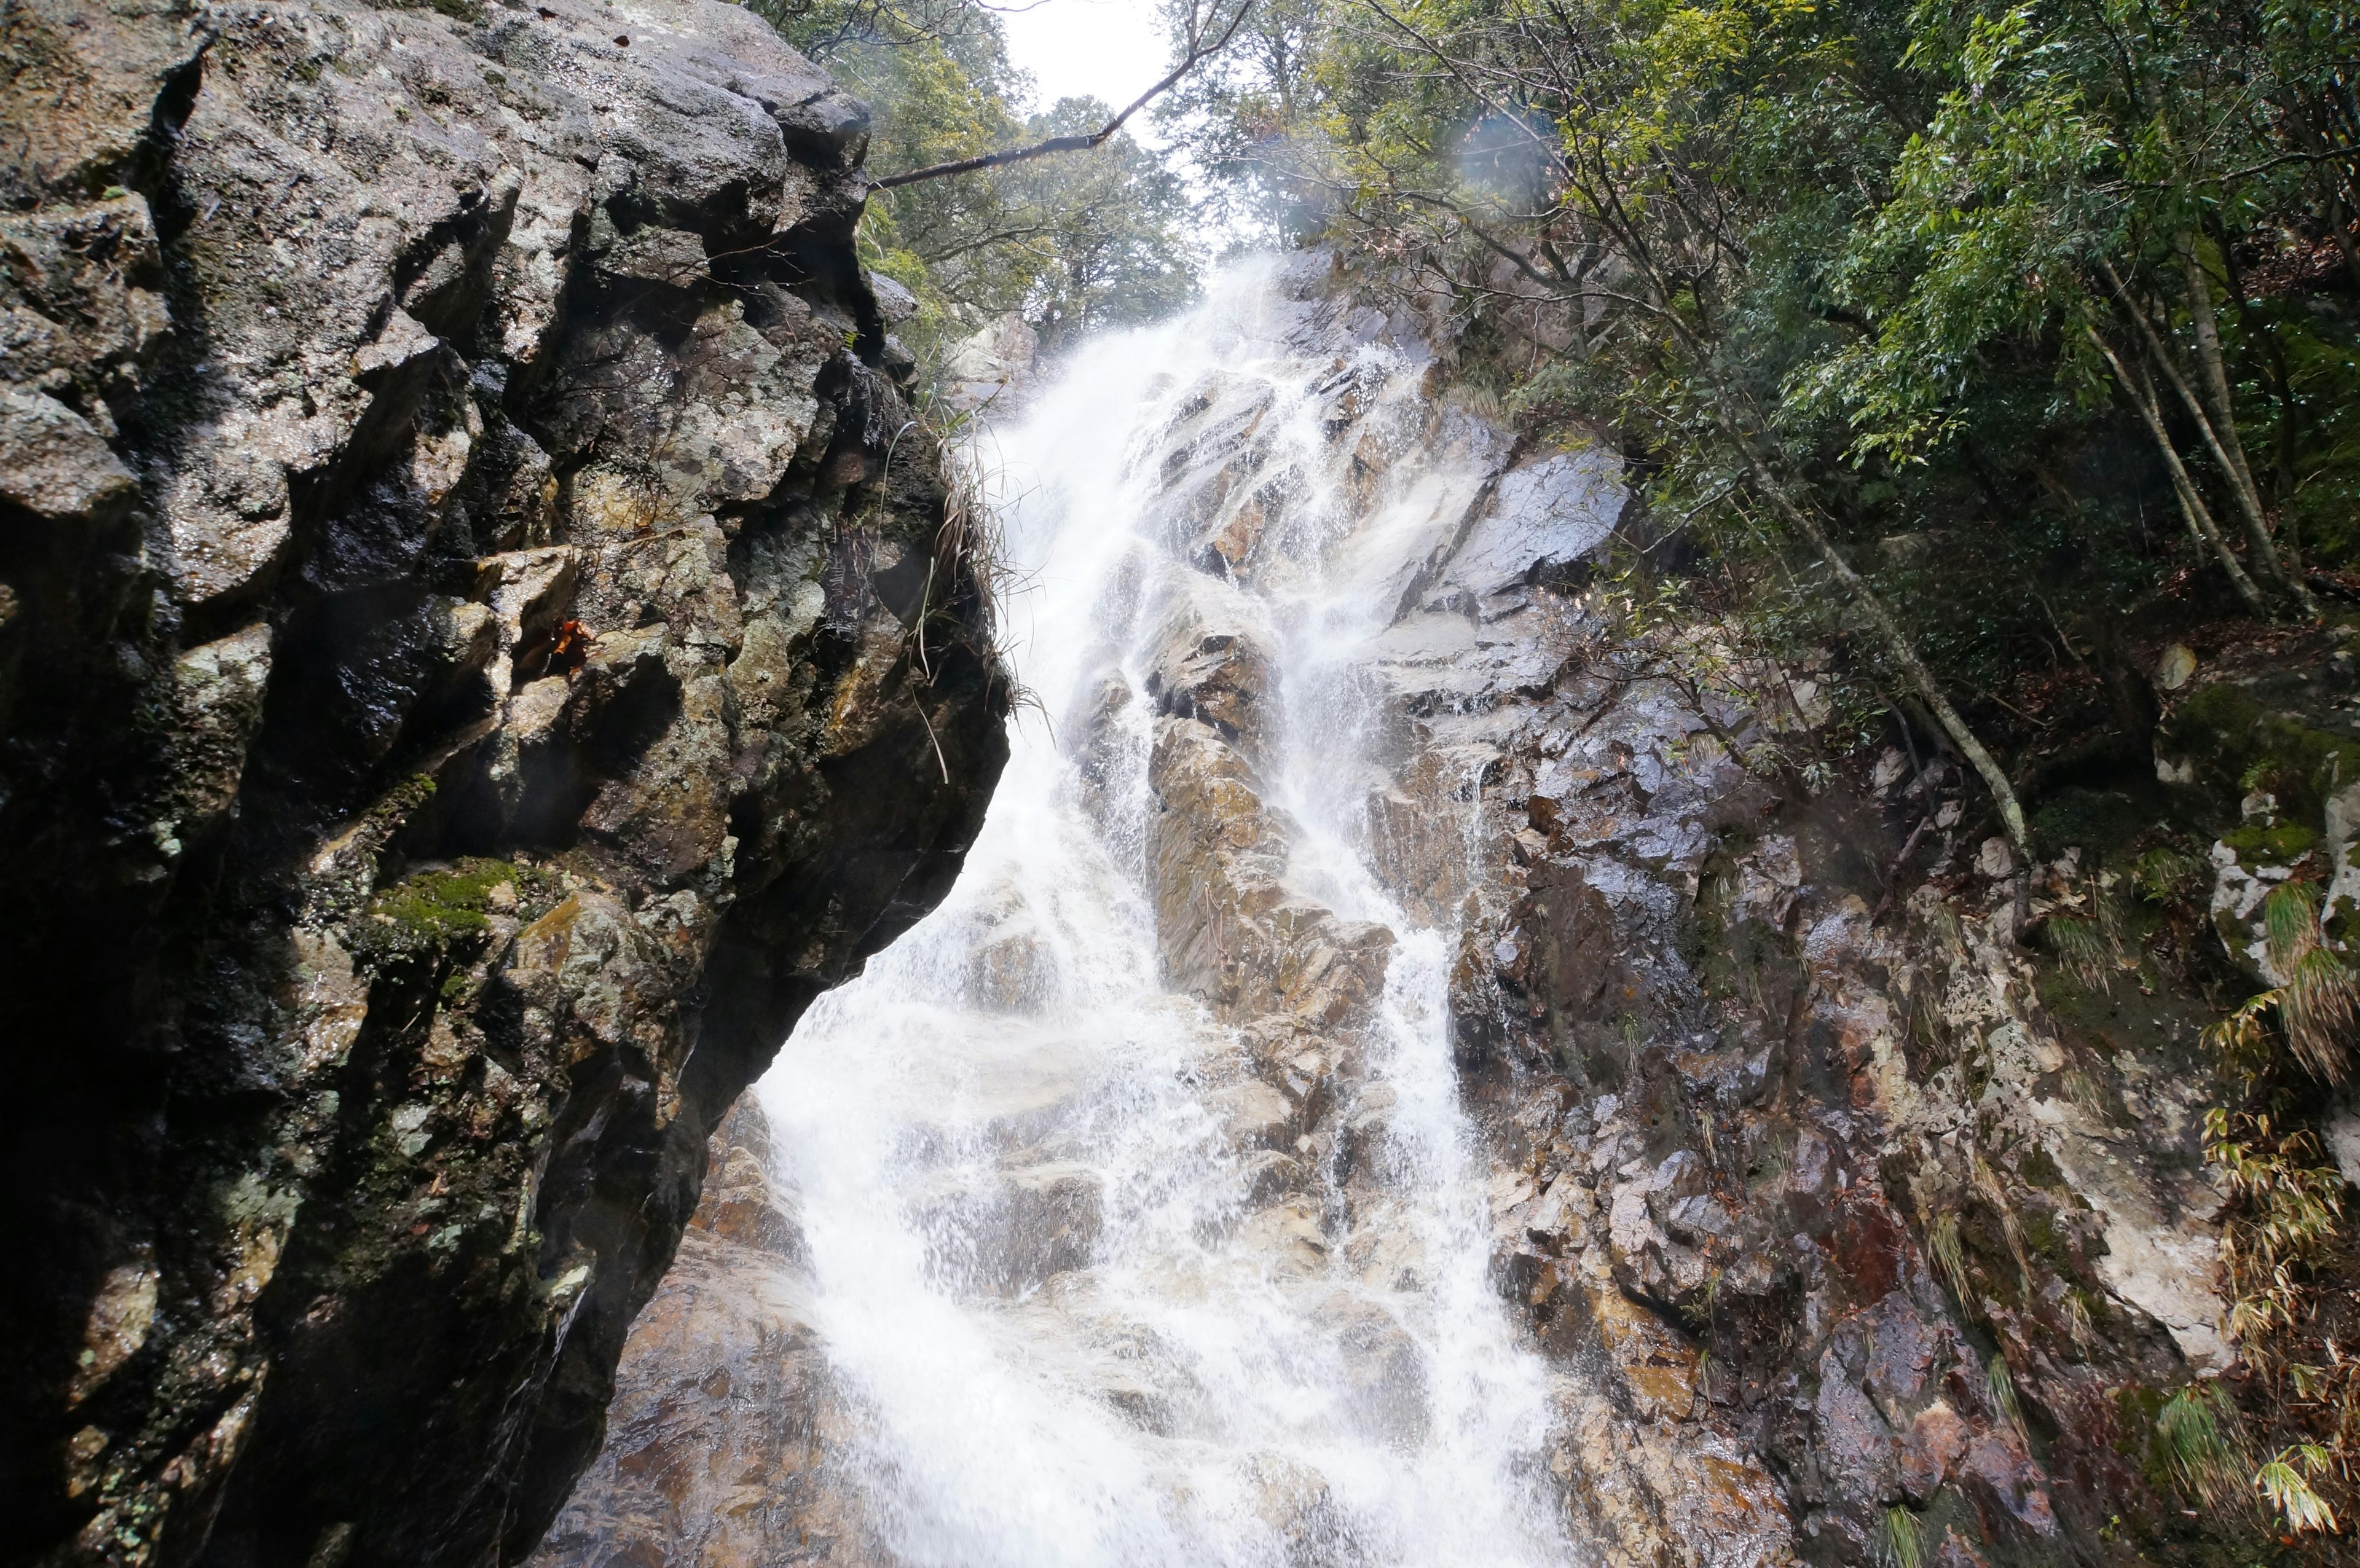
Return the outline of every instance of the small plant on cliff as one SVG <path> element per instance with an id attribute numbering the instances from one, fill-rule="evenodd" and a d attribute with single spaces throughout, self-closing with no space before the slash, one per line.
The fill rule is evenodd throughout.
<path id="1" fill-rule="evenodd" d="M 2336 1530 L 2335 1511 L 2314 1483 L 2347 1477 L 2360 1445 L 2360 1368 L 2336 1347 L 2335 1284 L 2344 1249 L 2344 1181 L 2304 1117 L 2322 1085 L 2341 1083 L 2351 1072 L 2350 1042 L 2360 1014 L 2360 980 L 2322 935 L 2316 890 L 2294 880 L 2273 890 L 2263 904 L 2264 957 L 2280 984 L 2258 994 L 2205 1033 L 2228 1074 L 2243 1084 L 2243 1105 L 2207 1112 L 2205 1154 L 2229 1200 L 2222 1235 L 2223 1272 L 2231 1301 L 2229 1328 L 2254 1376 L 2251 1393 L 2270 1398 L 2252 1406 L 2279 1444 L 2267 1461 L 2244 1460 L 2249 1495 L 2266 1501 L 2284 1531 L 2293 1534 Z"/>
<path id="2" fill-rule="evenodd" d="M 1975 1300 L 1966 1262 L 1958 1215 L 1954 1211 L 1945 1211 L 1934 1222 L 1928 1233 L 1929 1247 L 1944 1279 L 1948 1281 L 1963 1311 L 1972 1313 Z"/>
<path id="3" fill-rule="evenodd" d="M 2029 1447 L 2029 1435 L 2020 1402 L 2008 1365 L 2002 1356 L 1994 1354 L 1987 1367 L 1986 1380 L 1993 1405 L 2000 1415 Z"/>
<path id="4" fill-rule="evenodd" d="M 929 644 L 930 626 L 967 645 L 997 680 L 1009 681 L 1009 707 L 1046 712 L 1032 691 L 1012 681 L 1013 664 L 1001 643 L 1001 615 L 1025 582 L 1010 561 L 1000 515 L 992 499 L 999 476 L 987 459 L 974 414 L 951 408 L 931 386 L 918 399 L 912 420 L 934 452 L 945 498 L 918 608 L 911 622 L 907 650 L 912 667 L 931 688 L 940 643 Z M 913 704 L 926 726 L 945 783 L 951 776 L 922 701 Z M 975 586 L 975 603 L 964 606 L 952 588 L 963 576 Z"/>
<path id="5" fill-rule="evenodd" d="M 2186 1385 L 2164 1402 L 2156 1417 L 2155 1453 L 2163 1471 L 2183 1496 L 2208 1508 L 2223 1508 L 2243 1503 L 2253 1466 L 2237 1410 L 2217 1380 Z"/>
<path id="6" fill-rule="evenodd" d="M 2316 890 L 2308 882 L 2294 881 L 2273 889 L 2263 901 L 2265 951 L 2269 968 L 2283 983 L 2253 997 L 2213 1029 L 2215 1042 L 2231 1061 L 2251 1062 L 2267 1057 L 2266 1024 L 2273 1024 L 2296 1060 L 2314 1077 L 2327 1083 L 2341 1083 L 2350 1070 L 2348 1042 L 2360 1018 L 2360 977 L 2322 939 Z"/>
<path id="7" fill-rule="evenodd" d="M 2049 942 L 2061 967 L 2092 990 L 2110 991 L 2113 974 L 2123 965 L 2122 946 L 2102 920 L 2060 916 L 2050 919 L 2047 930 Z"/>
<path id="8" fill-rule="evenodd" d="M 2306 1127 L 2287 1127 L 2267 1111 L 2234 1112 L 2216 1107 L 2205 1116 L 2205 1153 L 2230 1195 L 2231 1214 L 2223 1230 L 2223 1266 L 2234 1298 L 2230 1328 L 2249 1348 L 2272 1327 L 2292 1326 L 2304 1302 L 2308 1272 L 2336 1239 L 2344 1204 L 2342 1173 L 2322 1160 L 2316 1138 Z"/>
<path id="9" fill-rule="evenodd" d="M 1930 1558 L 1924 1522 L 1907 1507 L 1896 1506 L 1886 1510 L 1881 1525 L 1879 1546 L 1883 1560 L 1896 1568 L 1921 1568 Z"/>
<path id="10" fill-rule="evenodd" d="M 2344 1203 L 2342 1173 L 2324 1160 L 2316 1137 L 2306 1126 L 2291 1125 L 2278 1105 L 2289 1097 L 2278 1065 L 2289 1059 L 2315 1081 L 2339 1083 L 2350 1072 L 2349 1040 L 2360 1011 L 2360 978 L 2321 938 L 2316 894 L 2306 883 L 2289 883 L 2271 891 L 2263 905 L 2268 967 L 2285 982 L 2256 996 L 2207 1032 L 2206 1038 L 2245 1084 L 2254 1110 L 2212 1109 L 2206 1117 L 2205 1151 L 2231 1196 L 2233 1214 L 2223 1231 L 2223 1259 L 2236 1300 L 2232 1325 L 2243 1338 L 2293 1323 L 2303 1297 L 2303 1276 L 2326 1252 L 2337 1236 Z"/>
<path id="11" fill-rule="evenodd" d="M 503 907 L 512 909 L 552 902 L 547 874 L 508 861 L 469 857 L 452 866 L 419 871 L 377 892 L 352 930 L 355 948 L 363 956 L 379 964 L 399 956 L 437 951 L 488 931 L 491 913 Z"/>
<path id="12" fill-rule="evenodd" d="M 2146 850 L 2135 862 L 2130 872 L 2132 886 L 2143 900 L 2168 910 L 2197 907 L 2210 888 L 2212 874 L 2208 862 L 2176 844 L 2167 842 Z"/>
<path id="13" fill-rule="evenodd" d="M 2333 1510 L 2310 1485 L 2310 1479 L 2325 1475 L 2332 1465 L 2328 1449 L 2317 1444 L 2305 1443 L 2288 1446 L 2260 1468 L 2255 1483 L 2292 1531 L 2337 1532 L 2338 1525 Z"/>

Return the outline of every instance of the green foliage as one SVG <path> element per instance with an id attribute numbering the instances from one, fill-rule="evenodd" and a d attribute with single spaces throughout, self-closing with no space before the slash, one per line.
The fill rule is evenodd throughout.
<path id="1" fill-rule="evenodd" d="M 2143 900 L 2168 909 L 2188 909 L 2199 904 L 2212 883 L 2212 868 L 2206 860 L 2168 842 L 2143 852 L 2134 863 L 2130 874 L 2133 887 Z"/>
<path id="2" fill-rule="evenodd" d="M 1527 429 L 1608 425 L 1636 452 L 1649 528 L 1688 537 L 1657 558 L 1704 578 L 1746 647 L 1785 660 L 1816 649 L 1841 722 L 1922 691 L 1910 650 L 1978 727 L 2024 736 L 2025 685 L 2081 681 L 2133 612 L 2303 614 L 2297 563 L 2360 545 L 2360 315 L 2337 235 L 2360 208 L 2360 148 L 2324 79 L 2349 56 L 2350 19 L 2253 0 L 2221 8 L 2001 1 L 1297 0 L 1266 15 L 1266 34 L 1179 103 L 1197 157 L 1279 233 L 1337 241 L 1384 286 L 1424 296 L 1459 327 L 1458 370 Z"/>
<path id="3" fill-rule="evenodd" d="M 2305 881 L 2289 881 L 2273 889 L 2263 900 L 2266 960 L 2282 984 L 2256 995 L 2207 1032 L 2209 1040 L 2250 1081 L 2267 1079 L 2275 1064 L 2275 1048 L 2279 1042 L 2308 1074 L 2325 1083 L 2341 1083 L 2350 1072 L 2350 1041 L 2360 1022 L 2360 977 L 2342 956 L 2325 944 L 2316 888 Z"/>
<path id="4" fill-rule="evenodd" d="M 2333 1534 L 2339 1529 L 2333 1512 L 2311 1486 L 2310 1480 L 2327 1474 L 2333 1463 L 2329 1450 L 2322 1444 L 2304 1443 L 2289 1446 L 2262 1465 L 2254 1483 L 2278 1512 L 2289 1530 L 2295 1532 L 2319 1531 Z"/>
<path id="5" fill-rule="evenodd" d="M 2092 989 L 2104 990 L 2110 987 L 2112 974 L 2122 963 L 2121 946 L 2097 920 L 2056 916 L 2048 922 L 2047 932 L 2049 942 L 2062 967 Z"/>
<path id="6" fill-rule="evenodd" d="M 2229 1325 L 2234 1334 L 2251 1345 L 2274 1329 L 2290 1325 L 2302 1307 L 2310 1270 L 2323 1258 L 2339 1234 L 2344 1201 L 2342 1173 L 2322 1159 L 2316 1138 L 2305 1127 L 2288 1128 L 2267 1112 L 2208 1111 L 2204 1151 L 2232 1204 L 2223 1229 L 2223 1266 L 2234 1297 Z"/>
<path id="7" fill-rule="evenodd" d="M 1925 1526 L 1917 1513 L 1903 1505 L 1886 1508 L 1881 1522 L 1879 1548 L 1882 1558 L 1894 1568 L 1921 1568 L 1931 1560 Z"/>
<path id="8" fill-rule="evenodd" d="M 2162 1403 L 2155 1419 L 2153 1451 L 2164 1475 L 2185 1498 L 2211 1508 L 2243 1506 L 2253 1467 L 2236 1409 L 2219 1381 L 2208 1381 L 2184 1386 Z"/>

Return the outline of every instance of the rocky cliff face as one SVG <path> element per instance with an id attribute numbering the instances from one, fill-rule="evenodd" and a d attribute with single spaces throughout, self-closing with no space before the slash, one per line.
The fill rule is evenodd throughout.
<path id="1" fill-rule="evenodd" d="M 2248 1561 L 2263 1534 L 2241 1508 L 2194 1509 L 2158 1414 L 2199 1376 L 2241 1380 L 2221 1258 L 2225 1192 L 2203 1158 L 2203 1114 L 2225 1094 L 2202 1027 L 2261 980 L 2258 900 L 2300 858 L 2331 889 L 2347 886 L 2359 817 L 2321 759 L 2351 746 L 2349 629 L 2284 635 L 2205 659 L 2156 647 L 2152 688 L 2134 694 L 2152 752 L 2083 757 L 2034 814 L 2040 865 L 2018 865 L 1949 758 L 1895 746 L 1815 792 L 1744 765 L 1762 746 L 1802 748 L 1826 715 L 1808 671 L 1743 671 L 1710 625 L 1635 641 L 1581 560 L 1598 531 L 1570 470 L 1616 467 L 1596 451 L 1508 457 L 1492 485 L 1406 592 L 1377 670 L 1399 720 L 1397 782 L 1371 801 L 1371 850 L 1406 904 L 1461 920 L 1451 1007 L 1466 1094 L 1490 1142 L 1496 1276 L 1563 1367 L 1555 1468 L 1578 1530 L 1610 1563 L 2111 1563 Z M 2188 886 L 2161 898 L 2144 869 L 2162 859 Z M 2018 883 L 2028 880 L 2029 929 L 2016 931 Z M 2170 847 L 2213 838 L 2208 865 Z"/>
<path id="2" fill-rule="evenodd" d="M 710 0 L 435 5 L 11 2 L 0 25 L 0 891 L 5 1223 L 17 1258 L 0 1291 L 0 1482 L 8 1563 L 478 1563 L 528 1552 L 598 1445 L 616 1356 L 697 1203 L 708 1133 L 807 1003 L 933 904 L 954 875 L 1005 752 L 988 614 L 930 441 L 895 385 L 905 365 L 854 258 L 865 114 L 746 11 Z"/>
<path id="3" fill-rule="evenodd" d="M 1692 678 L 1727 648 L 1631 643 L 1584 563 L 1621 512 L 1619 465 L 1609 452 L 1531 452 L 1449 397 L 1398 396 L 1350 366 L 1353 345 L 1389 338 L 1447 387 L 1447 332 L 1352 306 L 1309 267 L 1290 275 L 1320 427 L 1360 505 L 1411 492 L 1431 520 L 1393 533 L 1393 618 L 1360 674 L 1380 696 L 1387 777 L 1368 799 L 1368 852 L 1408 914 L 1462 932 L 1450 997 L 1461 1081 L 1490 1160 L 1494 1277 L 1546 1354 L 1556 1420 L 1547 1456 L 1569 1535 L 1602 1564 L 2239 1563 L 2240 1519 L 2189 1511 L 2157 1421 L 2169 1397 L 2233 1361 L 2218 1264 L 2223 1197 L 2202 1161 L 2201 1115 L 2214 1094 L 2182 956 L 2248 950 L 2258 892 L 2305 854 L 2342 888 L 2359 811 L 2342 795 L 2238 796 L 2273 757 L 2342 755 L 2353 660 L 2327 633 L 2158 667 L 2156 751 L 2053 794 L 2038 818 L 2044 864 L 2022 868 L 1975 819 L 1956 766 L 1899 748 L 1814 797 L 1740 765 L 1763 742 L 1798 745 L 1817 714 L 1807 678 L 1754 706 Z M 1302 476 L 1273 463 L 1262 387 L 1213 376 L 1155 444 L 1169 548 L 1204 571 L 1203 593 L 1176 598 L 1149 664 L 1152 808 L 1142 856 L 1167 983 L 1234 1028 L 1238 1049 L 1196 1067 L 1253 1178 L 1246 1231 L 1282 1277 L 1383 1279 L 1417 1263 L 1388 1250 L 1371 1169 L 1385 1146 L 1390 1092 L 1362 1081 L 1357 1040 L 1393 934 L 1342 922 L 1285 886 L 1286 819 L 1265 800 L 1261 748 L 1281 672 L 1223 595 L 1284 566 L 1270 547 Z M 802 1312 L 792 1200 L 763 1186 L 752 1135 L 739 1133 L 747 1223 L 713 1222 L 699 1272 L 669 1282 L 625 1356 L 623 1419 L 541 1559 L 552 1568 L 687 1551 L 716 1562 L 890 1563 L 825 1463 L 844 1432 Z M 2155 822 L 2219 832 L 2191 918 L 2060 961 L 2043 924 L 2103 924 Z M 1086 1298 L 1089 1239 L 1052 1203 L 1020 1239 L 1052 1269 L 1043 1312 Z M 1117 681 L 1069 747 L 1087 777 L 1109 765 L 1140 698 Z M 1109 1402 L 1153 1431 L 1172 1395 L 1133 1335 Z M 1274 1483 L 1270 1517 L 1302 1562 L 1334 1551 Z M 1375 1401 L 1398 1410 L 1392 1350 L 1380 1336 L 1360 1360 Z M 2014 940 L 2016 877 L 2030 877 L 2031 946 Z M 1418 464 L 1448 462 L 1453 482 L 1417 490 Z"/>

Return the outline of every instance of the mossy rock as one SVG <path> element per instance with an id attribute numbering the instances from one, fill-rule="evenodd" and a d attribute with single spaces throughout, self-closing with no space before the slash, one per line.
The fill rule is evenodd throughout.
<path id="1" fill-rule="evenodd" d="M 2272 824 L 2253 822 L 2223 833 L 2219 841 L 2235 854 L 2240 864 L 2251 868 L 2261 866 L 2289 866 L 2306 856 L 2319 842 L 2319 833 L 2295 822 L 2282 822 Z"/>
<path id="2" fill-rule="evenodd" d="M 2205 688 L 2184 701 L 2165 724 L 2163 740 L 2167 750 L 2193 765 L 2196 783 L 2230 806 L 2259 789 L 2276 796 L 2281 815 L 2303 822 L 2319 822 L 2329 796 L 2360 780 L 2360 737 L 2310 726 L 2267 708 L 2244 689 L 2226 683 Z"/>
<path id="3" fill-rule="evenodd" d="M 536 868 L 502 860 L 469 856 L 451 866 L 422 869 L 376 893 L 355 927 L 355 942 L 363 957 L 379 963 L 396 956 L 442 951 L 488 933 L 496 901 L 508 902 L 526 920 L 556 900 L 555 879 Z M 501 888 L 509 888 L 508 900 L 501 899 Z"/>
<path id="4" fill-rule="evenodd" d="M 2017 1167 L 2019 1175 L 2031 1186 L 2050 1191 L 2065 1191 L 2069 1184 L 2062 1171 L 2046 1148 L 2033 1144 L 2019 1159 Z"/>

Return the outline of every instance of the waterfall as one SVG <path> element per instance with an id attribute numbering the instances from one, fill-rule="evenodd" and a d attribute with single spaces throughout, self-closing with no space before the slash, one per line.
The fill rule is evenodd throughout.
<path id="1" fill-rule="evenodd" d="M 1491 1278 L 1491 1169 L 1462 1110 L 1447 1002 L 1459 896 L 1484 875 L 1473 823 L 1480 765 L 1438 796 L 1451 810 L 1382 811 L 1404 768 L 1459 766 L 1404 726 L 1402 669 L 1459 671 L 1516 653 L 1478 648 L 1479 614 L 1400 613 L 1501 588 L 1448 567 L 1515 544 L 1487 537 L 1506 444 L 1478 419 L 1434 407 L 1424 349 L 1372 315 L 1318 299 L 1301 270 L 1265 261 L 1238 268 L 1182 320 L 1086 345 L 1017 416 L 978 438 L 1004 517 L 1010 653 L 1029 699 L 1012 723 L 1013 756 L 957 887 L 941 908 L 806 1015 L 759 1090 L 802 1234 L 810 1322 L 830 1395 L 821 1428 L 826 1481 L 879 1558 L 916 1568 L 1564 1563 L 1571 1557 L 1547 1464 L 1552 1376 Z M 1612 481 L 1592 463 L 1551 526 L 1594 542 Z"/>

